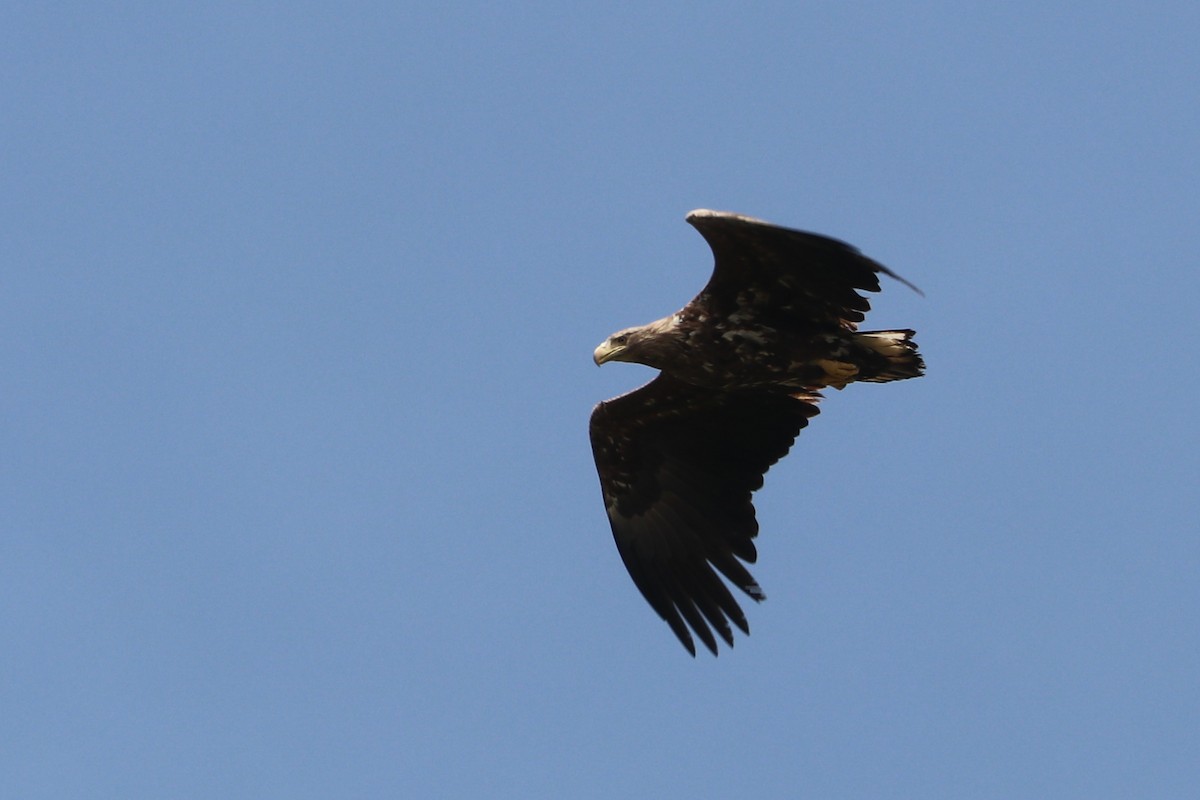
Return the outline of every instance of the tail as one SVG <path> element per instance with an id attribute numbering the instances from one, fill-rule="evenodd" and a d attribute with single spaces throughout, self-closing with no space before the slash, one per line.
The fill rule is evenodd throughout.
<path id="1" fill-rule="evenodd" d="M 924 361 L 917 351 L 917 344 L 912 340 L 915 330 L 895 330 L 858 332 L 855 336 L 855 341 L 867 351 L 856 380 L 871 382 L 883 382 L 918 377 L 924 373 Z"/>

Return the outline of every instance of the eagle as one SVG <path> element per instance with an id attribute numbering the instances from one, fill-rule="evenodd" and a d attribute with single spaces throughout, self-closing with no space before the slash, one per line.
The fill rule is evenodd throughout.
<path id="1" fill-rule="evenodd" d="M 588 428 L 606 511 L 619 554 L 637 588 L 694 658 L 694 633 L 715 656 L 719 650 L 714 632 L 732 648 L 734 640 L 730 622 L 748 635 L 746 616 L 722 577 L 757 602 L 766 596 L 745 565 L 755 563 L 758 525 L 751 495 L 762 486 L 765 472 L 788 452 L 799 432 L 817 412 L 822 388 L 842 389 L 851 382 L 885 382 L 922 376 L 925 367 L 910 329 L 857 331 L 870 305 L 860 291 L 879 292 L 881 272 L 921 292 L 909 282 L 842 241 L 732 213 L 700 209 L 686 216 L 714 252 L 714 270 L 705 288 L 681 310 L 660 320 L 614 333 L 593 351 L 596 365 L 617 361 L 642 363 L 661 372 L 643 387 L 595 405 Z"/>

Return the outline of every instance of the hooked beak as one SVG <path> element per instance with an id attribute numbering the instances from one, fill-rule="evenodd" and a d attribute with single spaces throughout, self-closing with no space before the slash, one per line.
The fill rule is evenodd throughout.
<path id="1" fill-rule="evenodd" d="M 614 359 L 626 347 L 613 344 L 607 340 L 594 350 L 593 359 L 596 365 L 599 366 Z"/>

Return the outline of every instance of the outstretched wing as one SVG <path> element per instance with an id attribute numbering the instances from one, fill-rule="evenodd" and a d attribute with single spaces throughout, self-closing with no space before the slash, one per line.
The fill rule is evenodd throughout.
<path id="1" fill-rule="evenodd" d="M 919 292 L 916 287 L 850 245 L 828 237 L 773 225 L 764 221 L 736 214 L 701 209 L 689 213 L 685 219 L 703 235 L 715 255 L 713 276 L 693 304 L 709 317 L 728 318 L 740 313 L 778 327 L 802 330 L 839 327 L 853 330 L 870 308 L 868 300 L 856 290 L 880 291 L 879 272 L 895 278 Z"/>
<path id="2" fill-rule="evenodd" d="M 590 436 L 607 512 L 620 555 L 640 592 L 694 656 L 695 648 L 689 627 L 715 655 L 718 648 L 710 626 L 732 647 L 731 621 L 748 634 L 746 618 L 717 571 L 757 601 L 766 597 L 741 562 L 753 563 L 757 558 L 754 542 L 758 527 L 750 495 L 762 485 L 765 471 L 787 453 L 799 431 L 817 411 L 815 394 L 800 397 L 756 391 L 723 392 L 700 388 L 663 374 L 635 391 L 599 404 L 591 415 Z"/>

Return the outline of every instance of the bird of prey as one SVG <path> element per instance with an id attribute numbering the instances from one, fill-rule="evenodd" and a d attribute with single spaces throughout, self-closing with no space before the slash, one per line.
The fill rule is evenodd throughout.
<path id="1" fill-rule="evenodd" d="M 675 314 L 612 334 L 593 353 L 597 366 L 610 361 L 640 362 L 661 372 L 643 387 L 597 405 L 590 418 L 590 437 L 606 510 L 620 556 L 639 591 L 694 657 L 693 632 L 714 655 L 718 654 L 714 630 L 730 646 L 734 645 L 730 621 L 748 635 L 746 616 L 721 576 L 758 602 L 766 597 L 744 564 L 755 563 L 757 524 L 752 498 L 768 468 L 787 453 L 798 433 L 818 411 L 821 388 L 841 389 L 853 381 L 884 382 L 921 376 L 924 366 L 910 330 L 857 331 L 870 304 L 859 291 L 880 291 L 879 272 L 917 288 L 847 243 L 731 213 L 696 209 L 686 218 L 708 242 L 716 259 L 712 276 L 700 294 Z"/>

